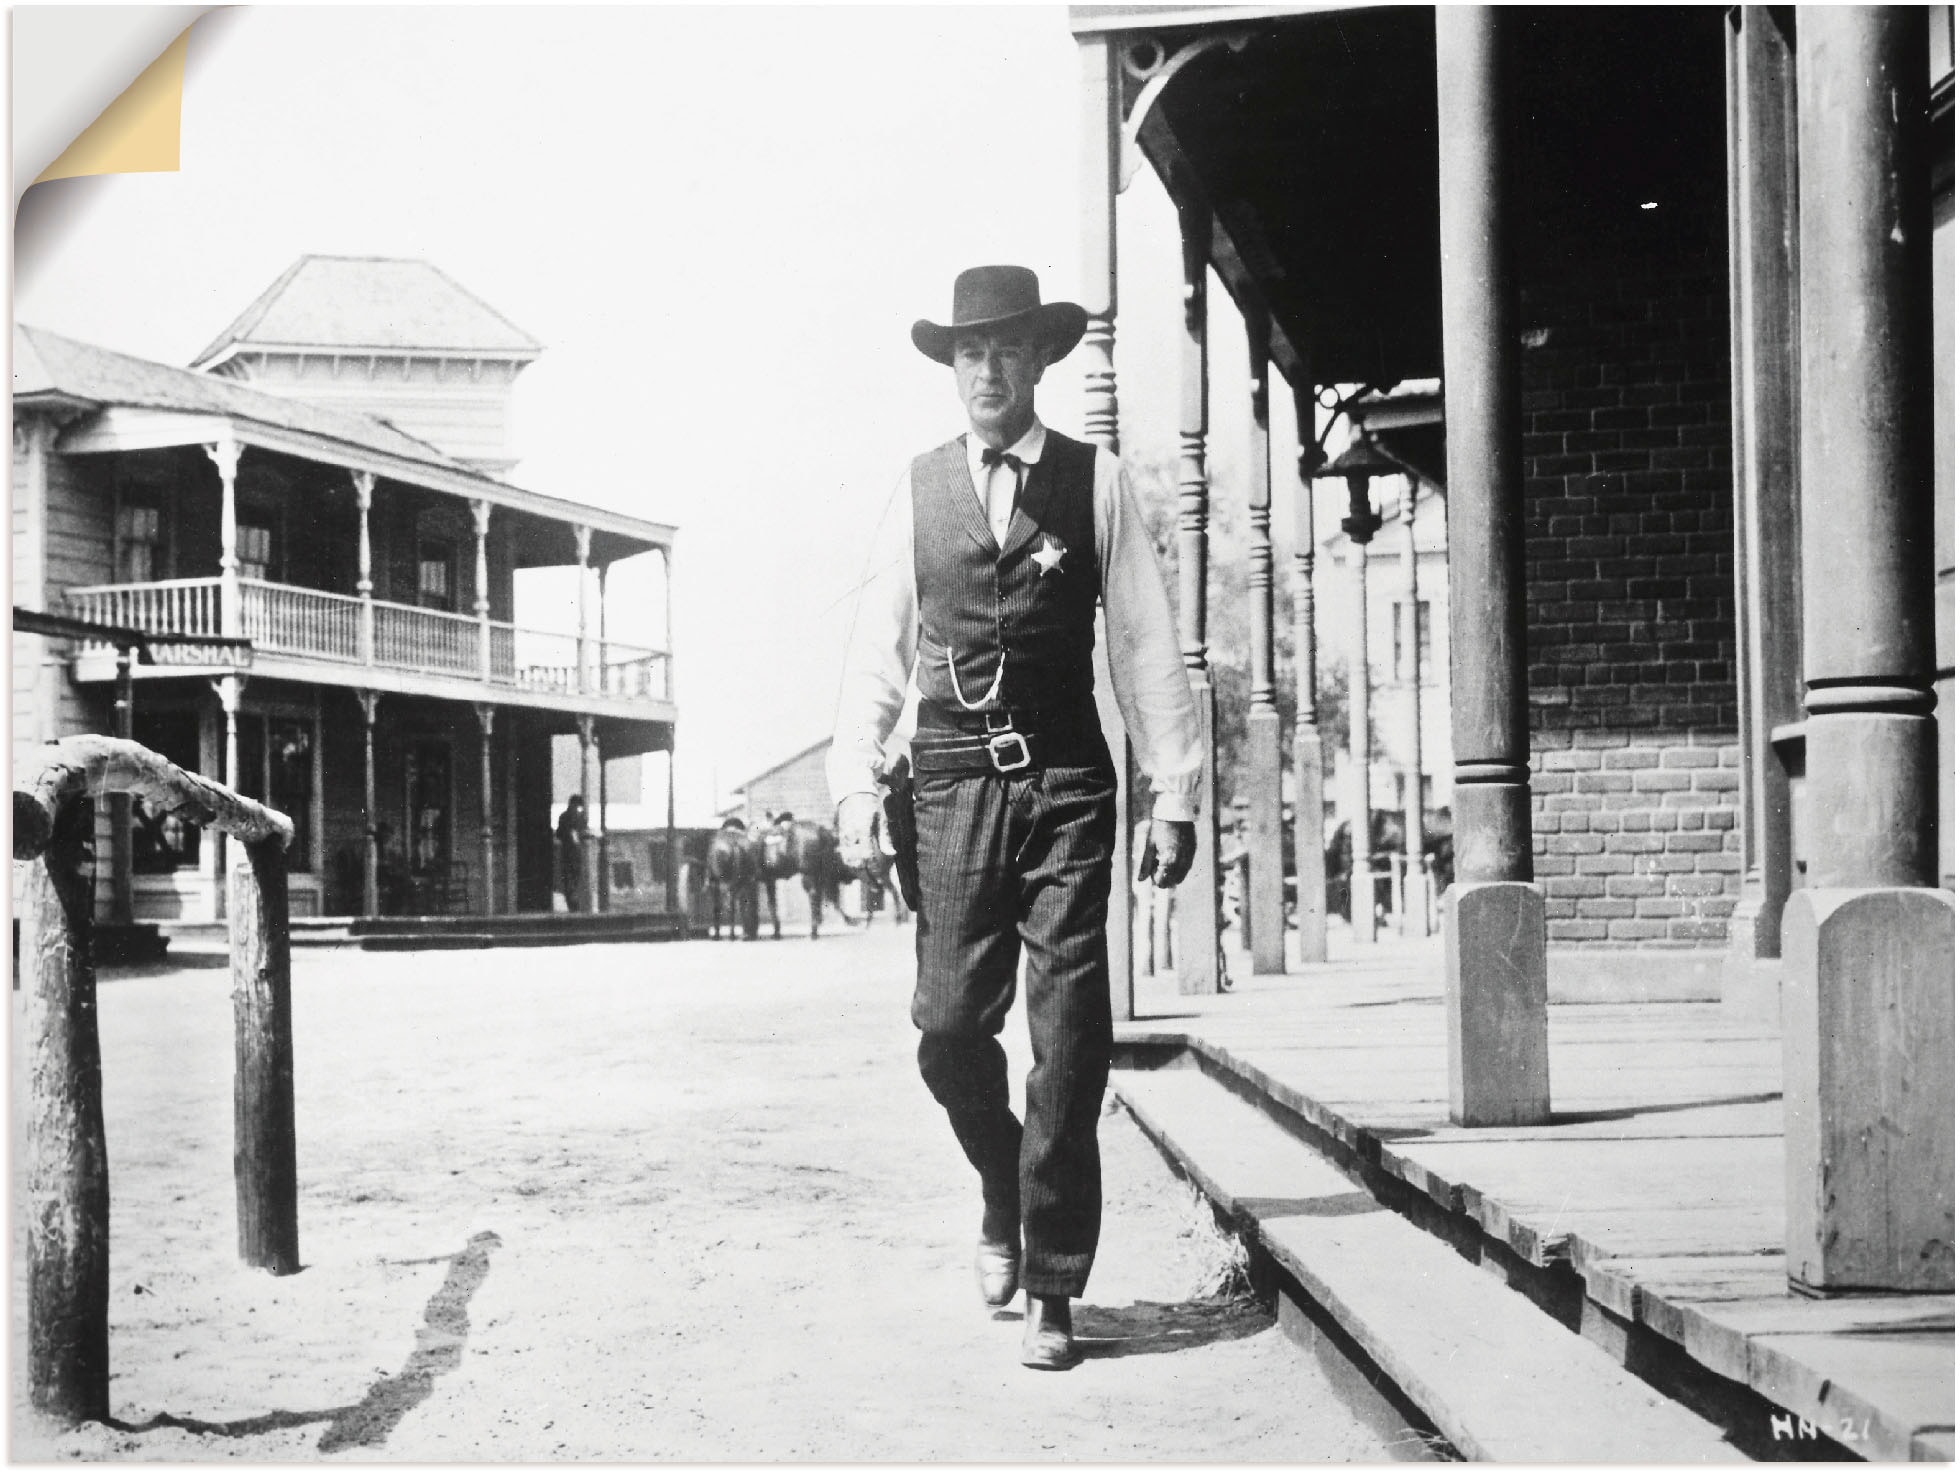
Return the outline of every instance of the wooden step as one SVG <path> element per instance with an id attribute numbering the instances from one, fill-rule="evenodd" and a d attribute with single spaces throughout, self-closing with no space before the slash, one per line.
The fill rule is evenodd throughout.
<path id="1" fill-rule="evenodd" d="M 1116 1095 L 1216 1204 L 1253 1229 L 1264 1248 L 1468 1458 L 1505 1461 L 1693 1463 L 1748 1461 L 1719 1428 L 1643 1382 L 1490 1274 L 1391 1210 L 1268 1117 L 1193 1067 L 1119 1072 L 1111 1080 Z"/>

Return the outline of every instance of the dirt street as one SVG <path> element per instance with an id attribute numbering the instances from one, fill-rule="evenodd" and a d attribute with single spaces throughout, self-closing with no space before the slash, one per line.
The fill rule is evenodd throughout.
<path id="1" fill-rule="evenodd" d="M 112 1395 L 116 1422 L 46 1438 L 22 1412 L 20 1230 L 15 1226 L 15 1457 L 462 1460 L 1378 1460 L 1422 1450 L 1339 1366 L 1329 1373 L 1285 1341 L 1255 1304 L 1209 1291 L 1226 1257 L 1204 1211 L 1125 1115 L 1104 1117 L 1109 1202 L 1102 1255 L 1076 1321 L 1087 1358 L 1065 1375 L 1018 1366 L 1019 1314 L 985 1311 L 970 1281 L 978 1188 L 913 1068 L 909 929 L 878 928 L 797 940 L 396 955 L 301 951 L 295 969 L 302 1273 L 278 1280 L 236 1265 L 232 1176 L 229 973 L 215 967 L 105 980 L 100 994 L 113 1200 Z M 1026 1069 L 1025 1024 L 1018 1009 L 1008 1031 L 1017 1072 Z"/>

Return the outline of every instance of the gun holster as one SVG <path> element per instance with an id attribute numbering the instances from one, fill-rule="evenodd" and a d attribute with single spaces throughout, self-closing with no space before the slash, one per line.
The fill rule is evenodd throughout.
<path id="1" fill-rule="evenodd" d="M 901 757 L 881 780 L 885 831 L 893 850 L 893 861 L 901 895 L 908 907 L 916 911 L 919 905 L 919 857 L 912 774 L 909 758 Z"/>

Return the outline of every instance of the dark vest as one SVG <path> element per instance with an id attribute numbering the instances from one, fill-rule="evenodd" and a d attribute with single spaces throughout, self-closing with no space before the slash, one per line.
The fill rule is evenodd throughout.
<path id="1" fill-rule="evenodd" d="M 918 681 L 923 699 L 953 712 L 963 708 L 948 670 L 948 648 L 966 704 L 981 703 L 1005 657 L 1000 689 L 990 708 L 1035 714 L 1047 721 L 1094 722 L 1092 658 L 1100 583 L 1093 506 L 1095 448 L 1048 430 L 1041 459 L 1026 469 L 1005 547 L 997 546 L 968 468 L 964 443 L 957 439 L 913 461 L 914 565 L 919 607 Z"/>

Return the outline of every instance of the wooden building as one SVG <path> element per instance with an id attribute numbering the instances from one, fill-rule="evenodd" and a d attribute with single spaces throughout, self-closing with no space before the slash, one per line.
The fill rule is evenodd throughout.
<path id="1" fill-rule="evenodd" d="M 505 416 L 511 384 L 539 345 L 426 262 L 305 257 L 266 292 L 187 369 L 149 362 L 24 325 L 15 328 L 13 566 L 16 605 L 141 630 L 241 643 L 182 646 L 134 669 L 134 738 L 293 816 L 291 891 L 295 914 L 548 911 L 551 907 L 551 737 L 576 733 L 588 760 L 672 748 L 671 651 L 608 640 L 606 610 L 625 598 L 662 610 L 674 528 L 525 489 L 506 480 Z M 123 833 L 102 813 L 98 902 L 108 916 L 210 919 L 222 904 L 211 840 L 137 810 Z M 113 731 L 116 654 L 107 645 L 14 633 L 14 749 L 77 731 Z M 539 630 L 518 622 L 519 573 L 543 567 L 578 568 L 577 627 Z M 671 627 L 663 610 L 641 625 Z"/>
<path id="2" fill-rule="evenodd" d="M 1178 601 L 1185 661 L 1210 719 L 1206 605 L 1208 281 L 1214 270 L 1246 324 L 1251 360 L 1218 368 L 1251 391 L 1251 902 L 1256 969 L 1280 970 L 1280 767 L 1295 762 L 1303 803 L 1318 795 L 1312 526 L 1302 525 L 1292 580 L 1300 714 L 1288 741 L 1274 703 L 1269 399 L 1284 395 L 1300 422 L 1301 478 L 1332 471 L 1349 482 L 1348 536 L 1365 544 L 1382 526 L 1381 475 L 1363 460 L 1323 467 L 1313 449 L 1329 414 L 1361 412 L 1361 446 L 1392 460 L 1393 425 L 1368 426 L 1363 400 L 1401 382 L 1439 380 L 1442 432 L 1427 428 L 1447 509 L 1455 879 L 1444 912 L 1450 1115 L 1460 1125 L 1539 1124 L 1550 1114 L 1545 1025 L 1549 955 L 1575 957 L 1633 997 L 1649 979 L 1691 975 L 1707 994 L 1780 1012 L 1785 1041 L 1790 1278 L 1811 1289 L 1952 1289 L 1953 823 L 1941 772 L 1951 771 L 1952 628 L 1953 8 L 1080 6 L 1070 11 L 1081 65 L 1088 436 L 1117 449 L 1118 191 L 1147 163 L 1178 209 L 1184 251 Z M 1185 991 L 1217 990 L 1214 784 L 1207 781 L 1197 866 L 1179 896 L 1178 972 Z M 1323 924 L 1301 845 L 1302 955 L 1324 955 Z M 1112 917 L 1118 1015 L 1128 1015 L 1128 925 Z"/>

